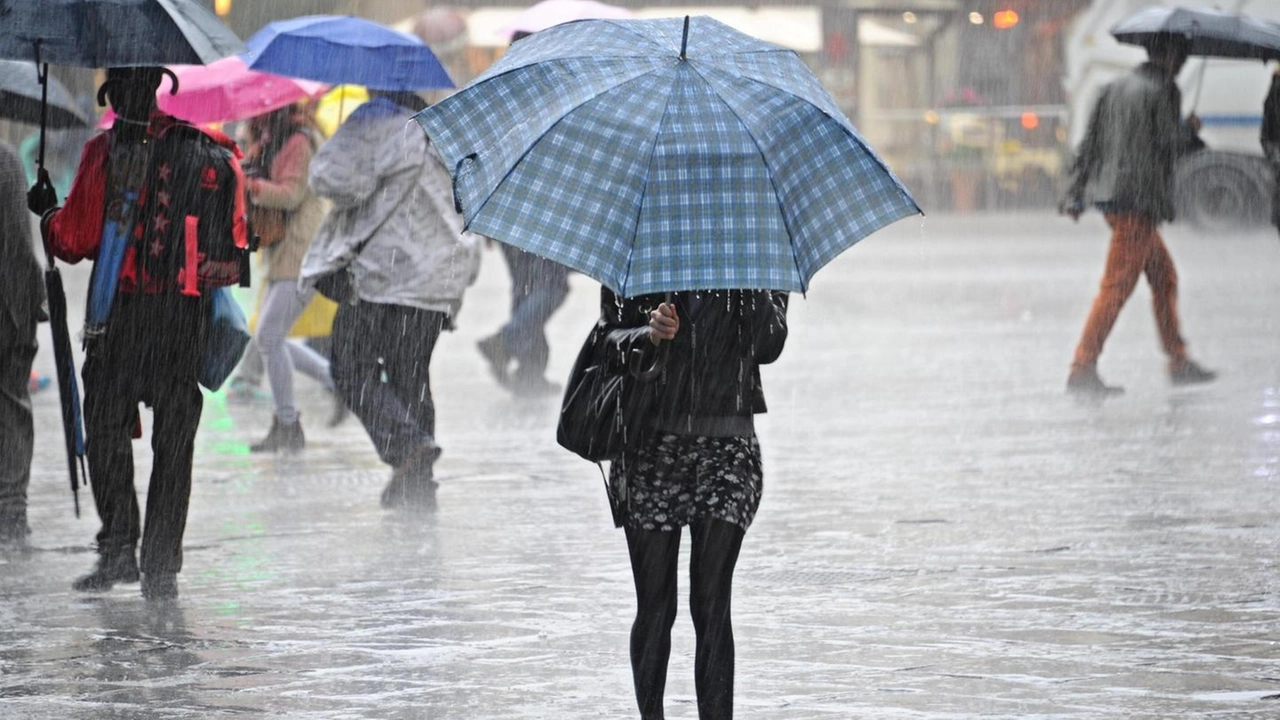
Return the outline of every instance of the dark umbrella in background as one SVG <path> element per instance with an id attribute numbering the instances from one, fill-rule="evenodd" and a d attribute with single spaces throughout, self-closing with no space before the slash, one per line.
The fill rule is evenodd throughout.
<path id="1" fill-rule="evenodd" d="M 37 65 L 33 62 L 10 60 L 0 60 L 0 115 L 10 120 L 35 125 L 39 125 L 42 115 L 42 98 L 45 94 Z M 47 115 L 46 126 L 51 129 L 62 129 L 80 127 L 88 127 L 90 123 L 77 104 L 72 94 L 56 79 L 50 77 L 47 92 Z"/>
<path id="2" fill-rule="evenodd" d="M 33 62 L 0 60 L 0 115 L 8 119 L 29 124 L 39 124 L 43 118 L 46 126 L 55 129 L 87 126 L 88 122 L 65 87 L 55 79 L 49 77 L 46 84 L 41 80 L 38 66 Z M 60 274 L 50 261 L 45 276 L 46 289 L 49 300 L 48 310 L 53 333 L 65 444 L 76 515 L 79 516 L 78 488 L 80 478 L 85 477 L 83 428 L 80 412 L 79 394 L 71 358 L 70 338 L 67 332 L 67 307 Z"/>
<path id="3" fill-rule="evenodd" d="M 28 61 L 38 66 L 40 139 L 37 182 L 30 192 L 56 203 L 56 196 L 44 165 L 45 130 L 56 121 L 49 99 L 52 84 L 48 72 L 48 63 L 85 67 L 161 66 L 171 64 L 204 64 L 244 50 L 243 44 L 216 16 L 192 0 L 0 0 L 0 59 Z M 65 293 L 61 277 L 50 254 L 45 278 L 69 469 L 77 516 L 79 516 L 78 489 L 81 477 L 88 479 L 84 464 L 84 432 L 69 331 Z"/>
<path id="4" fill-rule="evenodd" d="M 1140 11 L 1112 27 L 1110 32 L 1119 42 L 1146 47 L 1156 37 L 1170 34 L 1184 36 L 1190 43 L 1189 55 L 1227 58 L 1267 60 L 1280 58 L 1280 25 L 1248 16 L 1207 9 L 1152 7 Z"/>
<path id="5" fill-rule="evenodd" d="M 1205 57 L 1267 61 L 1280 59 L 1280 25 L 1250 16 L 1209 9 L 1153 7 L 1140 11 L 1112 27 L 1110 32 L 1121 43 L 1146 47 L 1158 37 L 1172 35 L 1182 36 L 1189 41 L 1189 55 Z M 1192 108 L 1197 107 L 1208 61 L 1202 63 Z"/>

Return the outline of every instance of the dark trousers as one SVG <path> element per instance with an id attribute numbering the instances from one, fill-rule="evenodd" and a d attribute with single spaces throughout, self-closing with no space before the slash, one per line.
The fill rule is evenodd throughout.
<path id="1" fill-rule="evenodd" d="M 397 305 L 360 301 L 341 304 L 334 320 L 331 337 L 333 350 L 330 371 L 336 387 L 346 405 L 360 419 L 382 461 L 394 467 L 401 465 L 417 450 L 428 444 L 435 444 L 435 409 L 430 387 L 429 367 L 433 351 L 447 318 L 444 313 Z"/>
<path id="2" fill-rule="evenodd" d="M 203 324 L 208 314 L 208 301 L 174 294 L 117 296 L 105 335 L 90 342 L 83 374 L 85 387 L 84 410 L 89 471 L 94 500 L 102 526 L 96 538 L 100 555 L 131 554 L 141 535 L 140 569 L 145 573 L 177 573 L 182 567 L 182 542 L 190 500 L 194 443 L 202 409 L 202 397 L 197 380 L 203 349 Z M 139 402 L 153 408 L 152 448 L 153 464 L 147 496 L 145 527 L 141 526 L 135 488 L 131 439 L 137 423 Z"/>
<path id="3" fill-rule="evenodd" d="M 562 265 L 503 243 L 501 247 L 511 276 L 511 317 L 500 332 L 505 349 L 517 362 L 515 374 L 517 381 L 540 379 L 544 376 L 549 356 L 549 348 L 545 333 L 545 326 L 551 316 L 564 302 L 568 293 L 568 269 Z"/>
<path id="4" fill-rule="evenodd" d="M 731 621 L 732 578 L 744 534 L 741 528 L 728 522 L 709 520 L 691 525 L 692 547 L 690 562 L 690 609 L 696 636 L 695 679 L 699 716 L 700 720 L 727 720 L 732 718 L 735 652 Z M 664 717 L 663 700 L 671 642 L 670 636 L 677 609 L 677 569 L 682 531 L 645 531 L 626 526 L 626 533 L 637 599 L 637 612 L 630 636 L 630 652 L 637 703 L 643 720 L 660 720 Z"/>
<path id="5" fill-rule="evenodd" d="M 29 392 L 30 374 L 37 349 L 36 338 L 36 323 L 33 318 L 25 327 L 16 328 L 5 315 L 0 317 L 0 449 L 0 538 L 26 534 L 27 496 L 33 452 L 34 430 L 32 410 Z"/>

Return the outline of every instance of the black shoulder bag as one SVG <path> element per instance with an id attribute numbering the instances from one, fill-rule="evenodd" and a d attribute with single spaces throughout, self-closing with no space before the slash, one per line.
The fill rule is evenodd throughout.
<path id="1" fill-rule="evenodd" d="M 591 462 L 616 461 L 625 448 L 638 446 L 648 431 L 655 394 L 652 382 L 663 374 L 669 353 L 666 342 L 660 347 L 653 366 L 642 370 L 643 354 L 638 348 L 625 360 L 611 356 L 603 329 L 595 328 L 588 337 L 578 356 L 566 387 L 557 429 L 557 443 Z"/>

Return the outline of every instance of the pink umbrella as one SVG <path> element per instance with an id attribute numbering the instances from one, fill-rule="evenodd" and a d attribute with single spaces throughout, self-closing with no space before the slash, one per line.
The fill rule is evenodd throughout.
<path id="1" fill-rule="evenodd" d="M 516 32 L 537 32 L 562 23 L 587 19 L 625 19 L 633 17 L 632 13 L 627 9 L 591 0 L 542 0 L 521 13 L 512 24 L 502 30 L 503 35 L 509 39 Z"/>
<path id="2" fill-rule="evenodd" d="M 326 84 L 250 70 L 239 56 L 231 56 L 206 65 L 179 65 L 170 67 L 179 79 L 177 95 L 170 95 L 170 82 L 166 77 L 157 92 L 158 105 L 162 111 L 198 125 L 244 119 L 275 110 L 304 98 L 317 98 L 329 89 Z M 115 114 L 109 110 L 98 124 L 99 128 L 110 127 Z"/>

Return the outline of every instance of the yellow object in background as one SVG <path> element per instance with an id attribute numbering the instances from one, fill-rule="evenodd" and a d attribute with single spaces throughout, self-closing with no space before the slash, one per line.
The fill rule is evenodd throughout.
<path id="1" fill-rule="evenodd" d="M 301 337 L 305 338 L 318 337 L 326 337 L 330 335 L 334 318 L 338 308 L 338 304 L 317 293 L 290 330 L 290 337 Z"/>
<path id="2" fill-rule="evenodd" d="M 326 136 L 332 136 L 340 124 L 345 121 L 354 110 L 370 98 L 364 87 L 353 85 L 341 85 L 334 88 L 327 93 L 318 101 L 315 116 L 317 123 Z"/>
<path id="3" fill-rule="evenodd" d="M 288 337 L 295 338 L 305 338 L 326 337 L 330 335 L 334 318 L 339 307 L 336 303 L 317 293 L 291 328 Z M 251 333 L 256 333 L 256 326 L 266 286 L 264 282 L 258 292 L 254 308 L 248 320 L 248 326 Z"/>

